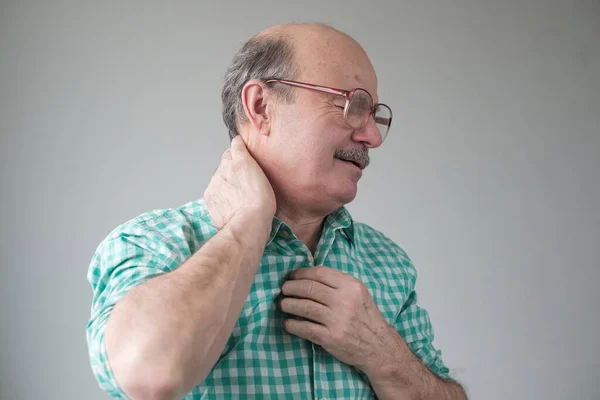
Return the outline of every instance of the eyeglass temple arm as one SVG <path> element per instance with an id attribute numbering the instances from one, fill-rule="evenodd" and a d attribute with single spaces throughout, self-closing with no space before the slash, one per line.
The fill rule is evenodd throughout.
<path id="1" fill-rule="evenodd" d="M 275 79 L 271 79 L 266 81 L 265 83 L 279 82 L 280 83 L 287 84 L 291 86 L 295 86 L 304 88 L 312 90 L 334 94 L 343 96 L 347 96 L 347 91 L 338 90 L 333 88 L 313 85 L 301 82 L 284 80 Z"/>

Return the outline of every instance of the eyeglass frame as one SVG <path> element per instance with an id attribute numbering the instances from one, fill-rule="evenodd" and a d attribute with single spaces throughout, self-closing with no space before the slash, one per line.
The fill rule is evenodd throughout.
<path id="1" fill-rule="evenodd" d="M 376 109 L 380 106 L 386 107 L 390 113 L 389 122 L 382 125 L 387 125 L 387 129 L 384 135 L 382 135 L 382 143 L 387 137 L 391 126 L 393 114 L 391 108 L 387 105 L 383 103 L 375 103 L 371 94 L 365 88 L 355 88 L 351 90 L 347 90 L 297 81 L 281 79 L 269 79 L 264 81 L 265 84 L 274 83 L 279 83 L 286 84 L 291 86 L 303 88 L 315 91 L 332 94 L 344 97 L 346 101 L 344 108 L 344 120 L 346 124 L 355 129 L 360 129 L 367 123 L 369 118 L 375 115 Z M 362 90 L 369 96 L 373 105 L 369 113 L 360 127 L 354 127 L 347 122 L 347 114 L 350 102 L 352 97 L 357 90 Z"/>

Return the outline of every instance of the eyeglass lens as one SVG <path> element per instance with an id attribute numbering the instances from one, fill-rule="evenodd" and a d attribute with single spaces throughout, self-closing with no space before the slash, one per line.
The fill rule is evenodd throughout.
<path id="1" fill-rule="evenodd" d="M 372 99 L 369 93 L 361 89 L 356 89 L 353 94 L 349 102 L 346 114 L 346 122 L 351 126 L 358 129 L 364 125 L 370 116 L 373 105 Z M 389 129 L 391 117 L 391 111 L 386 105 L 378 105 L 374 113 L 374 119 L 381 135 L 384 140 L 386 137 Z"/>

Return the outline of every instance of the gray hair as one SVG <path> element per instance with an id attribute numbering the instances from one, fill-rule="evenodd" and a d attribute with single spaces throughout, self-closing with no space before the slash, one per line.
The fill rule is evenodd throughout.
<path id="1" fill-rule="evenodd" d="M 275 37 L 271 35 L 261 35 L 252 38 L 244 44 L 234 57 L 231 64 L 226 72 L 221 95 L 223 120 L 229 131 L 230 140 L 239 134 L 238 127 L 246 120 L 241 97 L 242 90 L 246 82 L 253 79 L 264 81 L 272 78 L 293 80 L 297 73 L 297 69 L 294 57 L 293 45 L 289 39 L 282 35 Z M 278 98 L 289 103 L 293 101 L 293 88 L 286 85 L 277 85 L 272 89 Z"/>

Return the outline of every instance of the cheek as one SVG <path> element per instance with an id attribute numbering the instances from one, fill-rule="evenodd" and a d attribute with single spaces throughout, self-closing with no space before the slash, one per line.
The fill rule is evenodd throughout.
<path id="1" fill-rule="evenodd" d="M 276 150 L 274 155 L 277 160 L 278 167 L 296 176 L 308 177 L 322 181 L 327 176 L 318 176 L 327 174 L 334 166 L 334 161 L 333 157 L 335 150 L 345 146 L 349 135 L 344 128 L 335 123 L 333 116 L 329 115 L 314 119 L 304 115 L 297 109 L 297 113 L 281 115 L 276 127 L 275 135 L 272 139 L 276 140 Z"/>
<path id="2" fill-rule="evenodd" d="M 281 152 L 277 155 L 276 170 L 279 176 L 283 179 L 293 184 L 294 187 L 312 191 L 313 187 L 321 187 L 325 181 L 329 181 L 333 167 L 332 156 L 332 152 L 324 149 L 323 144 L 318 142 L 308 142 L 308 140 L 294 140 L 294 143 L 287 143 L 285 150 Z"/>

